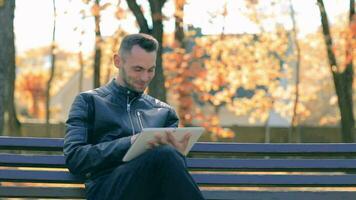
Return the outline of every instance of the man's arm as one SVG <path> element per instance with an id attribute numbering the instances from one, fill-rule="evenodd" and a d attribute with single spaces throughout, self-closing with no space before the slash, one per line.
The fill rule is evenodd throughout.
<path id="1" fill-rule="evenodd" d="M 174 109 L 172 107 L 171 109 L 170 107 L 169 112 L 165 125 L 165 127 L 178 127 L 179 123 L 179 119 Z"/>
<path id="2" fill-rule="evenodd" d="M 77 96 L 72 105 L 68 119 L 66 123 L 66 135 L 64 139 L 64 153 L 67 166 L 72 173 L 84 175 L 94 172 L 98 170 L 112 167 L 120 163 L 127 150 L 131 144 L 131 136 L 125 137 L 110 141 L 93 145 L 88 143 L 88 129 L 89 123 L 93 123 L 88 120 L 88 103 L 82 94 Z"/>

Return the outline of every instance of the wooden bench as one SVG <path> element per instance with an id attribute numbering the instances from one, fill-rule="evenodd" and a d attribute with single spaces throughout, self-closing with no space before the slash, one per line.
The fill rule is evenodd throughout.
<path id="1" fill-rule="evenodd" d="M 262 144 L 230 143 L 196 143 L 188 157 L 188 165 L 193 177 L 201 188 L 206 199 L 261 199 L 265 200 L 274 199 L 306 199 L 325 200 L 338 199 L 347 200 L 356 199 L 356 158 L 356 144 Z M 0 197 L 84 199 L 83 180 L 79 177 L 74 176 L 67 171 L 62 153 L 63 139 L 55 138 L 0 137 Z"/>

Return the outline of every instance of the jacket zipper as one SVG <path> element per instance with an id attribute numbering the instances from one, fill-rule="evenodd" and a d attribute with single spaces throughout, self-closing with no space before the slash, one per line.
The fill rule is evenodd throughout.
<path id="1" fill-rule="evenodd" d="M 133 98 L 130 102 L 129 100 L 129 96 L 127 96 L 127 111 L 129 119 L 132 129 L 132 135 L 136 134 L 135 133 L 135 129 L 132 121 L 131 114 L 131 104 L 136 98 L 137 97 Z"/>
<path id="2" fill-rule="evenodd" d="M 143 124 L 141 118 L 141 114 L 138 110 L 137 112 L 137 115 L 140 127 L 141 127 L 141 131 L 142 131 L 144 127 L 143 128 Z"/>

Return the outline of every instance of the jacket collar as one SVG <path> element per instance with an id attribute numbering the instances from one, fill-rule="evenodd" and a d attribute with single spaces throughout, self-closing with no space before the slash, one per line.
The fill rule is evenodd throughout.
<path id="1" fill-rule="evenodd" d="M 122 86 L 117 83 L 116 84 L 115 78 L 109 82 L 107 86 L 114 92 L 114 95 L 124 95 L 129 97 L 130 98 L 134 98 L 142 95 L 143 93 L 144 92 L 139 92 L 131 90 L 129 88 Z"/>

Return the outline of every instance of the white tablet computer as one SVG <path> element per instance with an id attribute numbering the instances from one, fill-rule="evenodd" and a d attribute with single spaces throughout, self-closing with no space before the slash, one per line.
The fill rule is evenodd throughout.
<path id="1" fill-rule="evenodd" d="M 205 129 L 202 127 L 190 127 L 174 128 L 170 127 L 168 128 L 144 128 L 140 134 L 137 137 L 135 141 L 131 146 L 123 158 L 123 161 L 126 162 L 131 160 L 135 158 L 143 153 L 149 149 L 149 141 L 151 141 L 155 139 L 155 135 L 158 134 L 163 135 L 167 131 L 171 131 L 173 135 L 177 140 L 181 140 L 185 134 L 185 133 L 189 132 L 191 135 L 185 152 L 184 153 L 186 156 L 192 147 L 197 141 L 204 131 Z"/>

